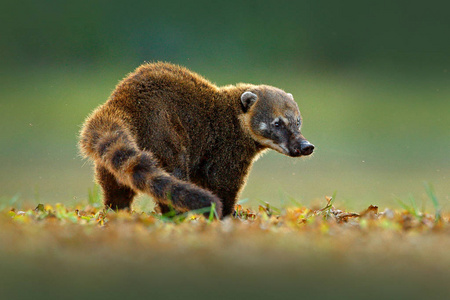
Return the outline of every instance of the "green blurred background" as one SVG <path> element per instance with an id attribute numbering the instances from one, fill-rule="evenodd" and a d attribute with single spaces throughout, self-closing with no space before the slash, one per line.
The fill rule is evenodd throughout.
<path id="1" fill-rule="evenodd" d="M 445 210 L 450 202 L 450 116 L 450 24 L 447 8 L 437 2 L 422 2 L 302 1 L 102 1 L 41 1 L 4 2 L 0 11 L 0 173 L 0 201 L 7 202 L 19 195 L 16 205 L 61 202 L 69 205 L 87 199 L 87 189 L 93 186 L 92 166 L 77 155 L 77 134 L 84 119 L 94 108 L 105 101 L 119 80 L 145 61 L 168 61 L 186 66 L 221 86 L 241 82 L 271 84 L 292 93 L 298 102 L 304 118 L 303 133 L 316 147 L 314 158 L 294 159 L 275 153 L 267 154 L 255 164 L 242 198 L 250 198 L 249 206 L 265 200 L 276 206 L 287 205 L 293 200 L 308 205 L 336 192 L 339 205 L 352 209 L 361 209 L 370 204 L 397 208 L 396 199 L 406 200 L 411 195 L 430 210 L 432 206 L 426 199 L 423 181 L 432 183 Z M 147 207 L 151 201 L 144 197 L 136 204 Z"/>

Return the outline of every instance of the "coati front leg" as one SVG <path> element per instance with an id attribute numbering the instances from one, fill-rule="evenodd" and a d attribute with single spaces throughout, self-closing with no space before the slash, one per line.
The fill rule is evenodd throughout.
<path id="1" fill-rule="evenodd" d="M 105 206 L 109 207 L 115 210 L 120 209 L 130 208 L 133 199 L 136 194 L 132 189 L 126 186 L 119 183 L 116 179 L 114 175 L 109 172 L 106 168 L 98 164 L 97 164 L 95 168 L 95 174 L 97 181 L 102 188 L 103 192 Z"/>
<path id="2" fill-rule="evenodd" d="M 205 165 L 205 169 L 192 180 L 199 182 L 199 185 L 217 195 L 222 200 L 222 213 L 224 217 L 233 213 L 236 202 L 239 196 L 239 194 L 245 183 L 250 163 L 246 160 L 243 160 L 234 164 L 225 164 L 230 161 L 224 153 L 223 155 L 219 155 Z"/>

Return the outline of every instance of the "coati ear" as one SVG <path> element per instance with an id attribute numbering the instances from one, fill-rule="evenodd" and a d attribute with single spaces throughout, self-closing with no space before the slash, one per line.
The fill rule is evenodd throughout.
<path id="1" fill-rule="evenodd" d="M 258 97 L 257 96 L 257 95 L 249 91 L 245 92 L 241 95 L 241 102 L 243 109 L 244 112 L 247 112 L 250 107 L 255 103 Z"/>
<path id="2" fill-rule="evenodd" d="M 294 98 L 292 94 L 291 93 L 287 93 L 288 97 L 292 99 L 293 101 L 294 99 Z"/>

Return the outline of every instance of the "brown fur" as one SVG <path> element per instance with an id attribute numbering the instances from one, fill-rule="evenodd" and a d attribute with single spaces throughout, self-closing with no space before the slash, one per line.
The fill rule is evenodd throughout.
<path id="1" fill-rule="evenodd" d="M 258 141 L 260 134 L 255 132 L 252 117 L 257 109 L 269 109 L 263 105 L 245 108 L 240 100 L 243 93 L 250 90 L 256 93 L 261 98 L 267 97 L 277 98 L 285 92 L 272 87 L 243 84 L 219 88 L 200 76 L 182 67 L 165 63 L 143 64 L 122 81 L 118 85 L 107 102 L 96 109 L 86 121 L 81 132 L 80 147 L 83 154 L 94 161 L 96 168 L 96 177 L 104 192 L 105 204 L 110 207 L 119 209 L 129 207 L 136 193 L 144 192 L 152 196 L 162 212 L 168 212 L 170 204 L 179 212 L 207 207 L 215 202 L 217 214 L 222 217 L 232 213 L 235 202 L 243 186 L 254 158 L 267 147 Z M 271 109 L 283 110 L 284 101 Z"/>

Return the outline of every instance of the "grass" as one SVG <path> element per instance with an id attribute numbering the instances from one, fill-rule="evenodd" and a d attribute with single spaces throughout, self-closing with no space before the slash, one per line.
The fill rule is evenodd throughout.
<path id="1" fill-rule="evenodd" d="M 434 188 L 431 184 L 427 183 L 426 182 L 425 186 L 427 193 L 427 194 L 431 200 L 435 209 L 435 219 L 437 223 L 440 219 L 441 221 L 441 208 L 439 202 L 435 193 Z"/>
<path id="2" fill-rule="evenodd" d="M 254 208 L 248 207 L 243 203 L 237 204 L 234 215 L 221 221 L 216 220 L 213 207 L 180 215 L 160 215 L 150 211 L 115 211 L 102 208 L 100 195 L 96 187 L 89 190 L 88 202 L 69 207 L 62 204 L 40 204 L 36 207 L 21 210 L 14 207 L 14 198 L 0 210 L 0 290 L 5 299 L 54 298 L 57 293 L 63 293 L 66 299 L 85 298 L 107 297 L 111 299 L 158 297 L 169 299 L 227 299 L 237 295 L 252 299 L 267 299 L 275 297 L 331 297 L 338 299 L 420 298 L 439 299 L 450 291 L 441 279 L 449 276 L 450 216 L 441 211 L 431 186 L 427 185 L 427 190 L 436 209 L 435 213 L 419 212 L 414 201 L 400 210 L 387 209 L 383 211 L 372 205 L 363 211 L 354 212 L 336 208 L 334 204 L 335 195 L 326 198 L 321 207 L 290 206 L 277 208 L 265 202 Z M 35 295 L 36 289 L 44 292 Z"/>

